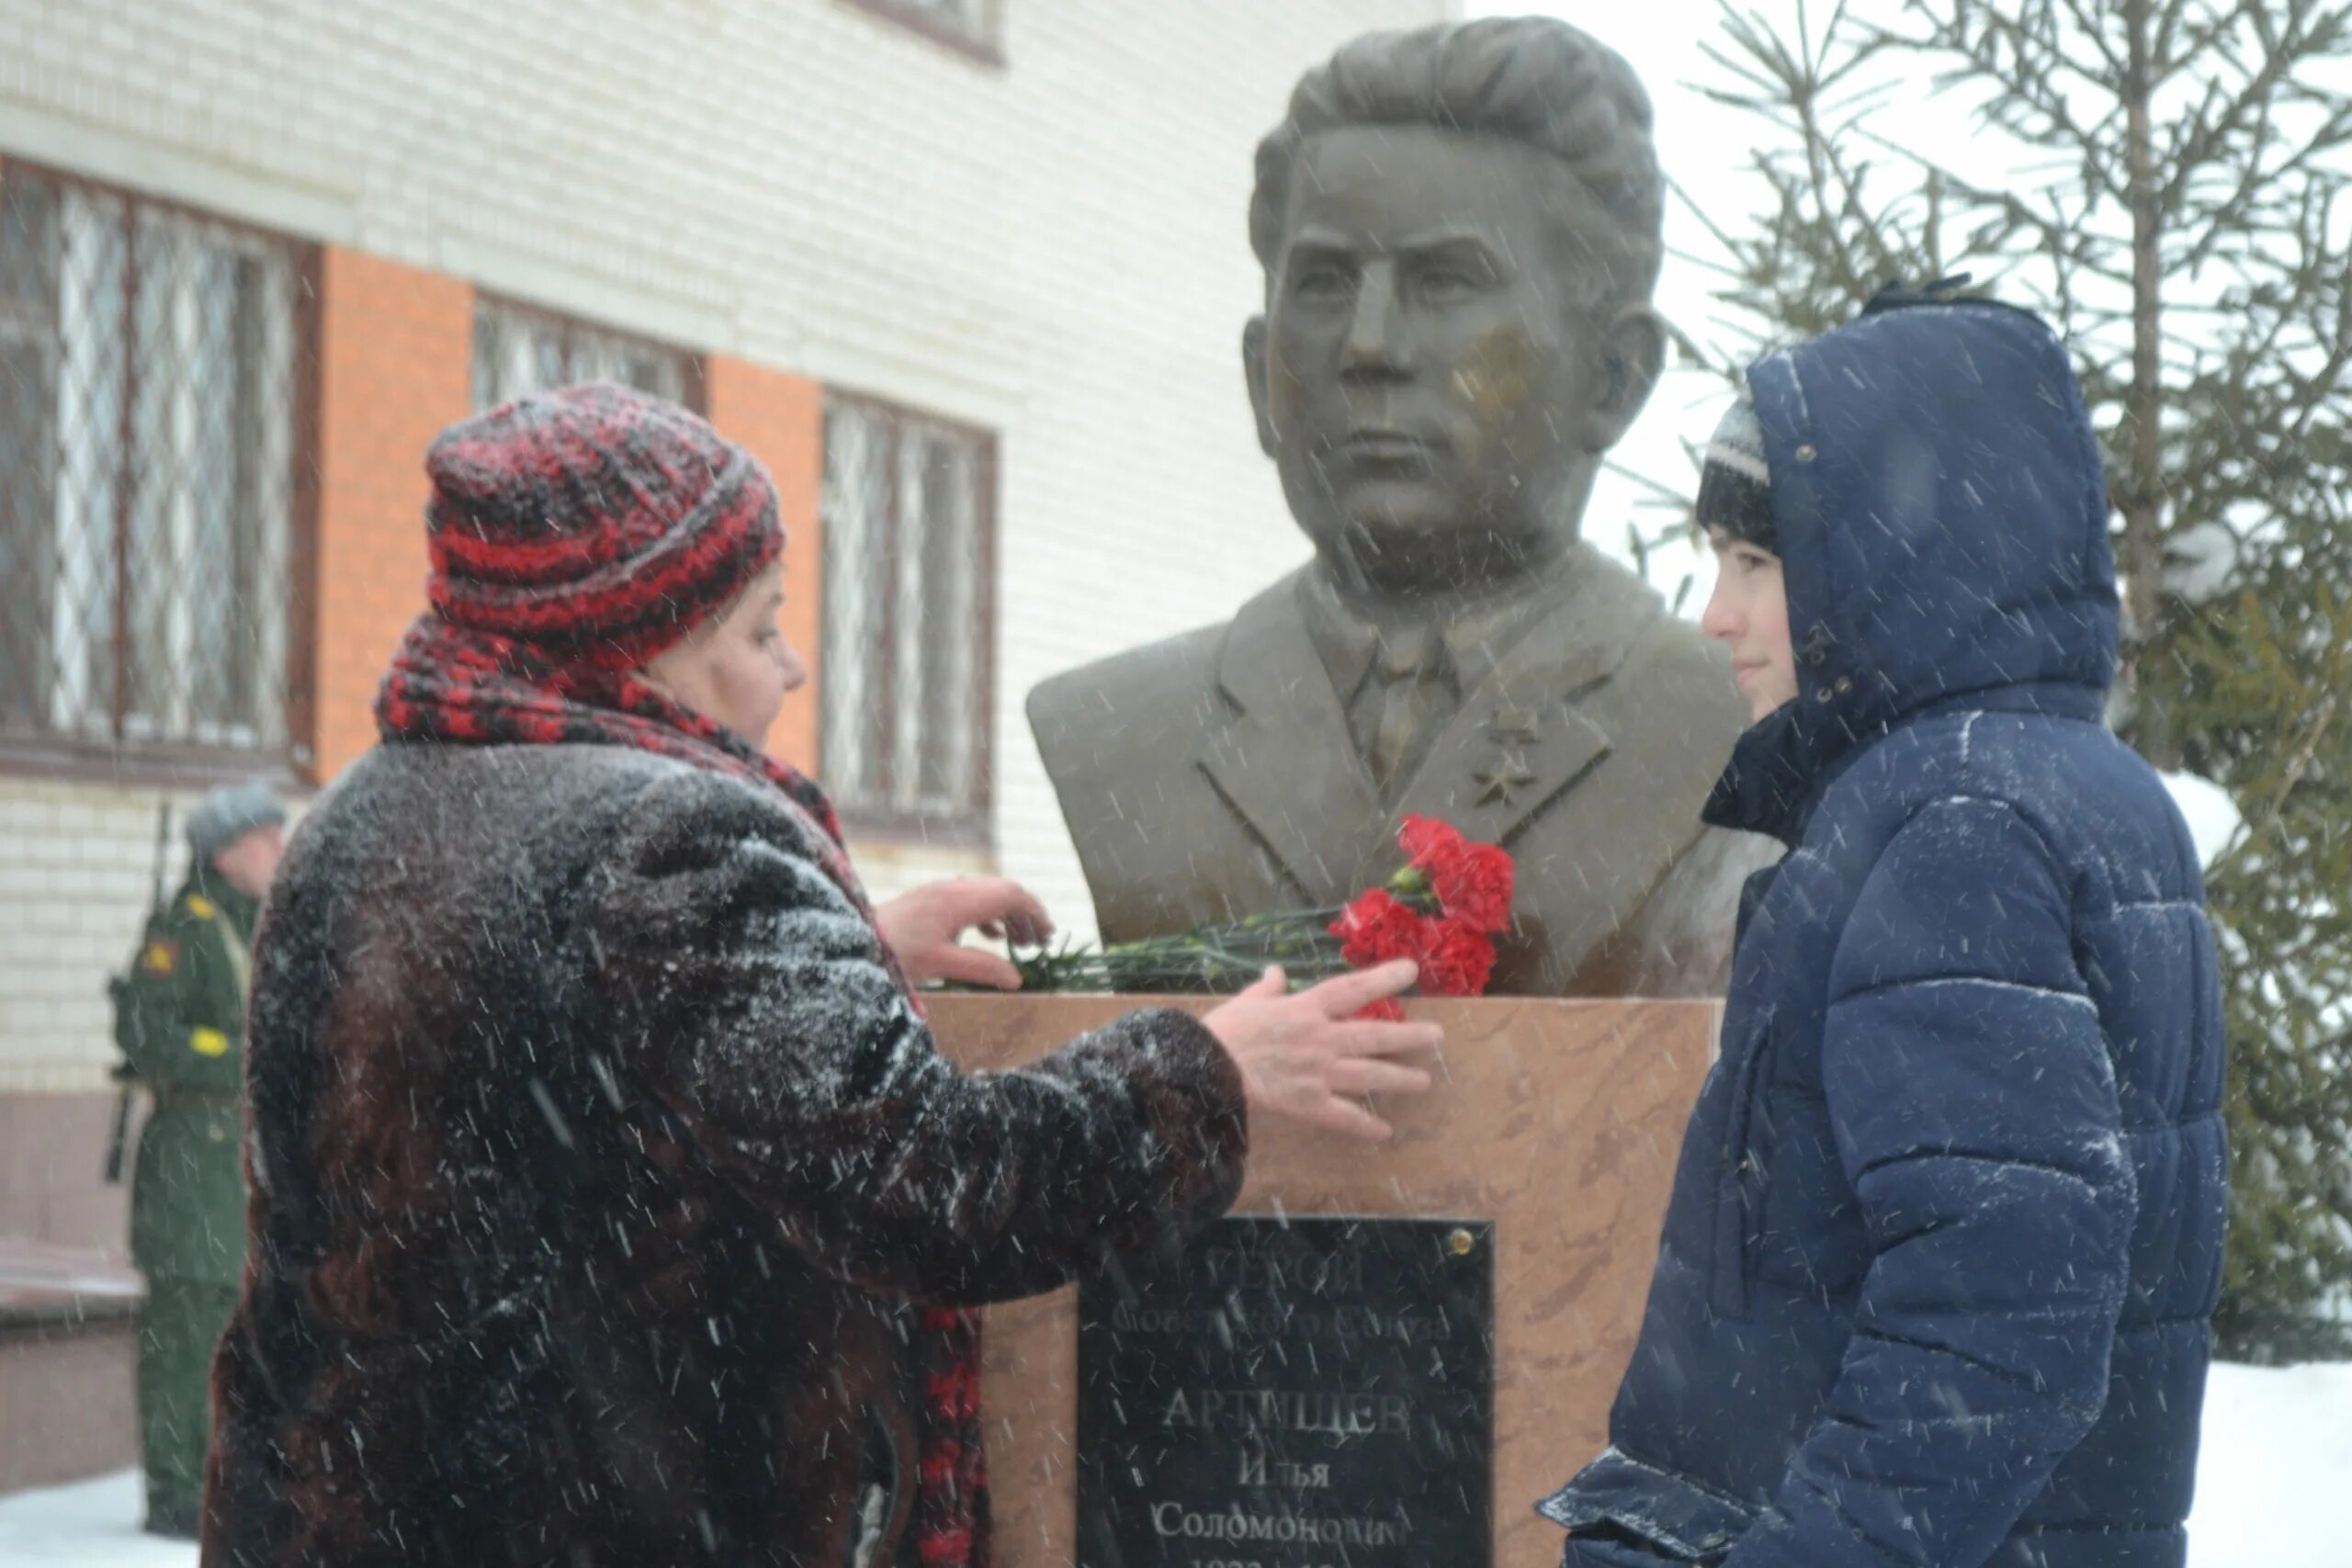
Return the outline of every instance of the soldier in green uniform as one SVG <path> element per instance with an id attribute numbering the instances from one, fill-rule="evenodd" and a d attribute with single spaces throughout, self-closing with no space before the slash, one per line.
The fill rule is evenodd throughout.
<path id="1" fill-rule="evenodd" d="M 174 897 L 152 915 L 129 976 L 116 986 L 116 1032 L 130 1080 L 148 1088 L 154 1104 L 139 1142 L 132 1197 L 130 1251 L 149 1287 L 140 1335 L 138 1383 L 150 1532 L 192 1539 L 198 1531 L 209 1421 L 209 1378 L 213 1348 L 235 1308 L 244 1258 L 246 1200 L 241 1159 L 241 1075 L 251 946 L 261 903 L 282 852 L 284 808 L 266 789 L 249 785 L 215 791 L 188 819 L 189 872 Z"/>

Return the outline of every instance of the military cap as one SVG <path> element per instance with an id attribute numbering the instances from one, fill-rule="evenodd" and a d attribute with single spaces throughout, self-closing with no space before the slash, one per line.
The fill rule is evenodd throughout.
<path id="1" fill-rule="evenodd" d="M 185 831 L 192 857 L 199 863 L 207 861 L 247 833 L 266 826 L 282 824 L 288 816 L 283 806 L 266 787 L 257 783 L 220 788 L 206 795 L 188 816 Z"/>

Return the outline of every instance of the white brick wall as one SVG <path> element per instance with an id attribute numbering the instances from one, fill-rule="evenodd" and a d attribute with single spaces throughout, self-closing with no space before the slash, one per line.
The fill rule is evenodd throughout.
<path id="1" fill-rule="evenodd" d="M 0 1090 L 85 1089 L 103 1086 L 111 1051 L 106 977 L 126 967 L 150 903 L 159 803 L 164 792 L 62 780 L 0 776 Z M 167 886 L 176 886 L 187 866 L 179 829 L 197 795 L 174 792 L 174 832 L 165 871 Z"/>
<path id="2" fill-rule="evenodd" d="M 1260 287 L 1243 229 L 1252 153 L 1298 73 L 1353 32 L 1455 14 L 1459 0 L 1188 0 L 1177 5 L 1005 0 L 1004 69 L 979 64 L 839 0 L 0 0 L 0 150 L 408 262 L 706 350 L 723 351 L 991 427 L 1001 434 L 997 844 L 1001 866 L 1039 890 L 1068 926 L 1086 924 L 1084 887 L 1019 709 L 1034 682 L 1077 661 L 1215 618 L 1304 554 L 1252 434 L 1238 368 L 1238 335 Z M 94 1082 L 107 1055 L 100 978 L 136 931 L 152 796 L 0 779 L 0 866 L 45 877 L 44 958 L 0 956 L 0 1076 Z M 872 863 L 878 894 L 968 860 L 897 852 Z"/>

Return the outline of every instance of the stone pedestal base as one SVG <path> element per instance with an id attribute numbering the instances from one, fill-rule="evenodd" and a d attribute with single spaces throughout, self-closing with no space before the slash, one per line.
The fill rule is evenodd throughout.
<path id="1" fill-rule="evenodd" d="M 1437 1216 L 1492 1220 L 1497 1233 L 1494 1503 L 1496 1568 L 1549 1568 L 1558 1561 L 1561 1534 L 1531 1506 L 1601 1449 L 1608 1409 L 1638 1327 L 1683 1125 L 1712 1054 L 1720 1010 L 1715 1002 L 1488 1000 L 1414 1002 L 1413 1013 L 1442 1022 L 1449 1034 L 1430 1095 L 1382 1107 L 1397 1135 L 1376 1147 L 1283 1125 L 1261 1129 L 1237 1214 Z M 1066 1290 L 989 1312 L 984 1394 L 999 1561 L 1006 1568 L 1073 1568 L 1076 1292 Z M 932 1018 L 941 1047 L 967 1069 L 1013 1066 L 1141 1003 L 1135 998 L 955 996 L 934 999 Z"/>

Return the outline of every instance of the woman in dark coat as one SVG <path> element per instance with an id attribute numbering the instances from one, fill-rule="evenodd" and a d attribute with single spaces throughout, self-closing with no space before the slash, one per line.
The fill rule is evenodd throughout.
<path id="1" fill-rule="evenodd" d="M 1611 1416 L 1611 1448 L 1542 1508 L 1568 1529 L 1567 1568 L 1655 1568 L 1663 1560 L 1755 1568 L 2180 1568 L 2227 1210 L 2219 976 L 2190 836 L 2154 773 L 2102 726 L 2119 623 L 2100 457 L 2064 348 L 2035 318 L 1993 305 L 1893 296 L 1861 321 L 1752 367 L 1753 409 L 1711 448 L 1700 504 L 1723 567 L 1703 626 L 1726 644 L 1756 715 L 1709 807 L 1710 820 L 1780 837 L 1790 852 L 1745 897 L 1720 1055 L 1689 1125 L 1642 1334 Z"/>
<path id="2" fill-rule="evenodd" d="M 936 1054 L 908 981 L 972 966 L 962 929 L 1042 917 L 1009 883 L 935 889 L 876 917 L 865 902 L 821 794 L 752 746 L 802 671 L 775 630 L 781 541 L 773 488 L 756 462 L 677 407 L 605 386 L 523 400 L 452 428 L 431 450 L 432 610 L 410 631 L 378 698 L 383 742 L 322 795 L 291 843 L 258 942 L 249 1048 L 251 1226 L 244 1299 L 219 1353 L 203 1561 L 240 1568 L 729 1563 L 848 1568 L 964 1568 L 989 1561 L 972 1304 L 1049 1289 L 1106 1252 L 1217 1214 L 1238 1189 L 1250 1113 L 1270 1111 L 1373 1137 L 1385 1129 L 1349 1095 L 1425 1088 L 1426 1075 L 1389 1058 L 1434 1043 L 1429 1027 L 1355 1023 L 1356 1010 L 1410 983 L 1408 964 L 1286 997 L 1277 976 L 1200 1021 L 1170 1010 L 1134 1013 L 1019 1072 L 965 1077 Z"/>

